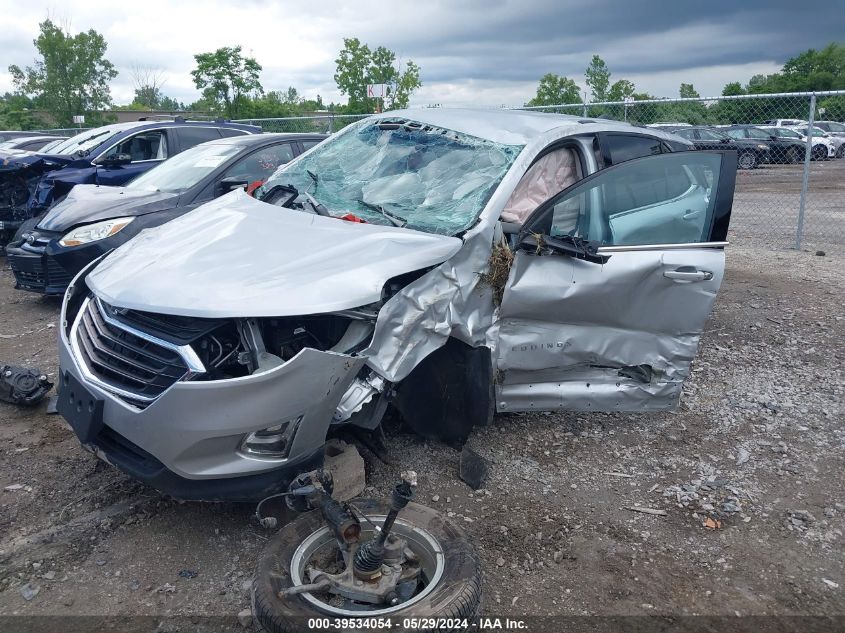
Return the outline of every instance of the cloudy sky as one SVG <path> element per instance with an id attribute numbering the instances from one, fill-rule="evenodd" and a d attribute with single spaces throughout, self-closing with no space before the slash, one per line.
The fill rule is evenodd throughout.
<path id="1" fill-rule="evenodd" d="M 661 96 L 677 96 L 679 82 L 692 82 L 703 96 L 717 95 L 728 81 L 747 81 L 753 74 L 776 72 L 787 58 L 803 50 L 845 40 L 845 3 L 841 0 L 710 0 L 706 3 L 677 0 L 433 0 L 379 2 L 374 0 L 239 0 L 107 2 L 99 0 L 64 0 L 60 2 L 0 0 L 0 93 L 12 89 L 8 64 L 30 65 L 37 54 L 32 42 L 44 17 L 67 24 L 72 32 L 94 28 L 105 36 L 109 46 L 107 56 L 121 73 L 111 86 L 115 103 L 127 103 L 133 98 L 132 66 L 141 65 L 160 69 L 165 80 L 164 93 L 187 103 L 200 96 L 192 83 L 193 54 L 239 44 L 263 66 L 261 80 L 266 91 L 294 86 L 307 97 L 322 96 L 325 102 L 344 101 L 333 83 L 334 61 L 346 37 L 357 37 L 373 47 L 383 45 L 421 66 L 423 86 L 412 99 L 414 107 L 434 103 L 456 106 L 519 105 L 533 96 L 538 79 L 548 71 L 569 76 L 583 86 L 583 71 L 594 52 L 604 57 L 615 79 L 632 79 L 638 90 Z"/>

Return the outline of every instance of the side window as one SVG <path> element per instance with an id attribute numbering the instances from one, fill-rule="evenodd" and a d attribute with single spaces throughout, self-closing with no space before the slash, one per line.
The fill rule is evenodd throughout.
<path id="1" fill-rule="evenodd" d="M 662 150 L 662 145 L 659 139 L 631 134 L 622 134 L 608 133 L 599 136 L 603 150 L 605 166 L 615 165 L 626 161 L 645 156 L 660 154 Z"/>
<path id="2" fill-rule="evenodd" d="M 693 243 L 709 241 L 715 206 L 715 195 L 725 155 L 721 153 L 689 151 L 648 157 L 597 173 L 552 201 L 547 208 L 538 212 L 529 229 L 557 237 L 578 237 L 605 245 L 635 245 Z"/>
<path id="3" fill-rule="evenodd" d="M 303 149 L 303 151 L 306 151 L 311 148 L 317 145 L 322 141 L 318 140 L 303 140 L 299 142 L 301 142 Z"/>
<path id="4" fill-rule="evenodd" d="M 182 152 L 183 151 L 198 144 L 213 140 L 219 140 L 221 137 L 217 128 L 207 127 L 177 127 Z"/>
<path id="5" fill-rule="evenodd" d="M 693 140 L 697 138 L 697 131 L 690 129 L 680 129 L 678 130 L 674 130 L 672 133 L 676 135 L 689 140 Z"/>
<path id="6" fill-rule="evenodd" d="M 277 168 L 293 159 L 293 152 L 291 143 L 284 143 L 260 149 L 246 156 L 229 168 L 224 177 L 239 176 L 244 176 L 251 182 L 264 180 L 274 173 Z"/>
<path id="7" fill-rule="evenodd" d="M 246 131 L 234 128 L 228 128 L 224 127 L 217 129 L 224 138 L 229 137 L 246 135 L 247 133 Z"/>
<path id="8" fill-rule="evenodd" d="M 120 154 L 129 154 L 133 163 L 142 161 L 157 160 L 165 160 L 168 156 L 167 139 L 164 130 L 153 130 L 139 133 L 125 139 L 109 150 L 102 158 L 108 158 Z"/>
<path id="9" fill-rule="evenodd" d="M 740 128 L 730 128 L 726 130 L 727 135 L 735 139 L 741 139 L 745 138 L 744 129 Z"/>

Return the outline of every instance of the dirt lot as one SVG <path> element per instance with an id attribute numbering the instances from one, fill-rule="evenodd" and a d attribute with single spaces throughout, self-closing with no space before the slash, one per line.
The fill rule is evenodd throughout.
<path id="1" fill-rule="evenodd" d="M 729 248 L 727 275 L 678 412 L 655 414 L 553 414 L 505 415 L 471 437 L 469 444 L 492 462 L 486 491 L 474 493 L 457 479 L 458 452 L 446 445 L 424 442 L 391 424 L 386 433 L 394 465 L 387 466 L 366 453 L 372 495 L 385 495 L 401 467 L 420 472 L 420 500 L 444 511 L 464 525 L 481 554 L 485 575 L 484 612 L 499 615 L 552 614 L 583 615 L 695 614 L 722 615 L 845 614 L 845 417 L 843 411 L 845 344 L 843 255 L 765 250 L 738 245 Z M 250 522 L 252 506 L 178 503 L 135 483 L 82 450 L 61 417 L 46 415 L 44 402 L 33 411 L 0 404 L 0 614 L 151 615 L 154 626 L 169 615 L 234 615 L 249 605 L 249 579 L 267 532 Z M 41 367 L 55 378 L 57 303 L 13 290 L 9 271 L 0 272 L 0 360 Z M 629 510 L 636 506 L 666 510 L 666 517 Z"/>

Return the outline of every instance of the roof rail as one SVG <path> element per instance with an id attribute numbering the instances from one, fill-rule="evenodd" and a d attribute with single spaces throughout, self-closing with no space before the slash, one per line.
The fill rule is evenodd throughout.
<path id="1" fill-rule="evenodd" d="M 138 118 L 138 121 L 156 121 L 175 120 L 181 118 L 180 116 L 155 114 L 157 115 L 151 115 Z"/>

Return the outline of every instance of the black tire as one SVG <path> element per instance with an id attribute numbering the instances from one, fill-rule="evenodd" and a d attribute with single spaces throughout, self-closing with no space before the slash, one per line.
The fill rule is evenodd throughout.
<path id="1" fill-rule="evenodd" d="M 786 162 L 789 164 L 796 164 L 801 162 L 802 156 L 802 151 L 797 147 L 793 146 L 788 149 L 786 156 Z"/>
<path id="2" fill-rule="evenodd" d="M 738 168 L 747 170 L 756 168 L 758 165 L 758 159 L 756 153 L 750 151 L 740 152 L 738 159 Z"/>
<path id="3" fill-rule="evenodd" d="M 395 625 L 404 617 L 426 617 L 456 619 L 473 618 L 477 612 L 482 594 L 482 578 L 479 559 L 465 532 L 453 522 L 435 510 L 411 502 L 400 514 L 399 518 L 426 530 L 440 542 L 445 556 L 445 569 L 437 586 L 432 592 L 406 610 L 399 610 L 390 614 Z M 307 630 L 307 619 L 318 617 L 334 619 L 334 616 L 323 613 L 299 596 L 283 599 L 278 596 L 278 591 L 291 587 L 290 564 L 294 553 L 302 541 L 324 524 L 319 510 L 301 515 L 283 527 L 268 541 L 257 564 L 252 593 L 254 619 L 260 628 L 270 633 L 293 633 Z M 390 507 L 379 500 L 359 499 L 352 503 L 365 514 L 386 515 Z M 362 617 L 367 617 L 367 612 L 362 612 Z"/>
<path id="4" fill-rule="evenodd" d="M 845 144 L 841 145 L 840 146 L 836 152 L 835 157 L 839 159 L 845 157 Z"/>
<path id="5" fill-rule="evenodd" d="M 811 155 L 813 160 L 827 160 L 827 148 L 823 145 L 819 144 L 813 146 Z"/>

